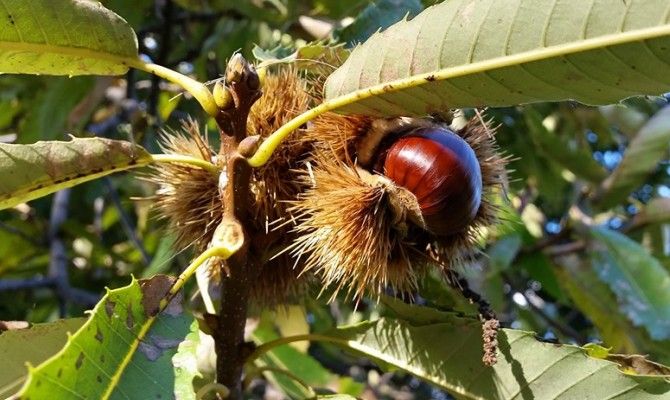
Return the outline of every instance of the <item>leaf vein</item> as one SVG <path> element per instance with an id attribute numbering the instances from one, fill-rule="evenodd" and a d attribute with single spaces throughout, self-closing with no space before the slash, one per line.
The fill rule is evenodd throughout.
<path id="1" fill-rule="evenodd" d="M 514 10 L 514 12 L 511 18 L 508 31 L 506 37 L 503 48 L 503 55 L 505 56 L 509 55 L 510 47 L 510 43 L 515 24 L 519 11 L 521 7 L 521 2 L 522 0 L 518 0 L 517 4 Z"/>
<path id="2" fill-rule="evenodd" d="M 493 7 L 494 1 L 489 1 L 488 6 L 481 21 L 476 30 L 472 44 L 470 47 L 467 58 L 469 64 L 473 62 L 474 53 L 477 47 L 480 42 L 480 37 L 484 26 L 487 21 L 489 14 Z"/>
<path id="3" fill-rule="evenodd" d="M 569 390 L 575 387 L 579 384 L 603 369 L 604 369 L 611 366 L 608 364 L 603 364 L 577 380 L 567 387 L 558 393 L 552 396 L 557 399 L 562 395 Z"/>
<path id="4" fill-rule="evenodd" d="M 526 388 L 530 388 L 533 382 L 534 382 L 540 378 L 549 370 L 554 367 L 558 363 L 563 360 L 573 355 L 582 351 L 583 350 L 576 348 L 578 349 L 570 349 L 573 351 L 567 352 L 561 357 L 555 360 L 544 368 L 538 374 L 522 385 L 520 385 L 518 391 L 514 395 L 510 396 L 510 399 L 514 399 Z"/>
<path id="5" fill-rule="evenodd" d="M 587 32 L 589 24 L 589 22 L 593 9 L 596 0 L 591 0 L 588 11 L 586 14 L 586 17 L 584 21 L 580 37 L 582 40 L 587 38 Z"/>
<path id="6" fill-rule="evenodd" d="M 540 39 L 540 43 L 542 47 L 548 47 L 547 44 L 547 35 L 549 27 L 551 23 L 551 20 L 557 4 L 558 0 L 553 0 L 553 2 L 548 15 L 545 21 L 545 22 Z"/>
<path id="7" fill-rule="evenodd" d="M 449 31 L 450 31 L 453 24 L 456 19 L 456 14 L 458 13 L 453 12 L 455 13 L 451 13 L 451 19 L 448 24 L 444 36 L 441 41 L 437 60 L 438 64 L 436 68 L 437 70 L 441 69 L 444 65 L 443 60 L 444 54 L 444 50 L 446 46 L 447 40 L 445 40 L 449 35 Z"/>

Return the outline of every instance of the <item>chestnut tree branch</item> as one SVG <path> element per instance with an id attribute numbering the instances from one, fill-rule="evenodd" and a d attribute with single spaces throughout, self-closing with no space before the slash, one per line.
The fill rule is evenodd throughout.
<path id="1" fill-rule="evenodd" d="M 261 96 L 260 81 L 255 70 L 241 55 L 237 54 L 229 61 L 225 75 L 225 84 L 233 100 L 227 108 L 219 111 L 216 117 L 221 133 L 220 159 L 225 160 L 226 166 L 219 188 L 223 209 L 223 220 L 219 228 L 223 231 L 219 236 L 234 236 L 225 240 L 239 243 L 239 249 L 226 260 L 226 274 L 222 273 L 221 286 L 221 305 L 217 323 L 213 330 L 217 360 L 217 381 L 230 389 L 229 399 L 235 400 L 242 399 L 242 373 L 245 360 L 250 351 L 244 339 L 244 332 L 251 285 L 257 276 L 259 263 L 248 250 L 253 237 L 249 216 L 251 167 L 247 163 L 245 157 L 239 153 L 239 145 L 247 136 L 247 119 L 252 105 Z"/>

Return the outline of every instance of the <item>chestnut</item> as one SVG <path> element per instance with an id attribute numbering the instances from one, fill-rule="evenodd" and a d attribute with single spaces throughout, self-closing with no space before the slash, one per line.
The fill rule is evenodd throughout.
<path id="1" fill-rule="evenodd" d="M 463 138 L 448 129 L 441 127 L 422 127 L 390 139 L 392 143 L 385 145 L 377 165 L 383 164 L 383 174 L 395 183 L 411 192 L 417 199 L 427 231 L 439 236 L 449 236 L 465 230 L 476 216 L 481 203 L 482 189 L 482 178 L 481 169 L 474 151 Z"/>

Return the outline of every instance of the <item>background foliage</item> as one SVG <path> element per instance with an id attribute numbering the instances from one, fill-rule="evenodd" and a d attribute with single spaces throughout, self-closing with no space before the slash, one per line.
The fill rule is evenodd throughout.
<path id="1" fill-rule="evenodd" d="M 668 97 L 632 98 L 617 105 L 594 107 L 571 102 L 543 103 L 485 111 L 498 127 L 500 149 L 513 157 L 505 213 L 506 222 L 487 236 L 483 255 L 462 271 L 473 287 L 490 300 L 504 327 L 536 332 L 539 340 L 582 345 L 599 341 L 613 353 L 648 354 L 651 360 L 670 365 L 670 165 L 667 161 L 670 126 Z M 123 172 L 0 212 L 0 320 L 19 320 L 39 323 L 80 316 L 105 294 L 104 287 L 119 288 L 129 284 L 130 276 L 149 277 L 159 273 L 175 273 L 187 265 L 193 254 L 175 251 L 160 222 L 153 218 L 149 197 L 156 188 Z M 137 33 L 140 55 L 203 81 L 219 78 L 229 56 L 238 50 L 245 56 L 286 57 L 298 47 L 316 39 L 340 41 L 349 49 L 377 30 L 416 13 L 430 2 L 382 0 L 373 5 L 357 0 L 235 2 L 212 0 L 109 0 L 102 3 L 126 19 Z M 15 75 L 0 75 L 0 142 L 30 144 L 40 140 L 64 139 L 69 134 L 131 140 L 157 153 L 157 133 L 162 129 L 176 129 L 187 116 L 206 122 L 205 115 L 178 87 L 135 69 L 120 77 L 54 77 Z M 365 358 L 343 354 L 330 344 L 300 344 L 281 348 L 261 359 L 265 365 L 287 368 L 310 385 L 364 398 L 448 398 L 444 384 L 430 385 L 404 373 L 385 372 Z M 378 317 L 381 309 L 375 302 L 352 303 L 340 299 L 331 304 L 309 298 L 301 304 L 275 311 L 255 310 L 253 340 L 259 344 L 276 337 L 312 331 L 317 332 Z M 436 278 L 429 275 L 414 299 L 420 304 L 472 314 L 475 310 Z M 271 396 L 279 391 L 298 398 L 311 395 L 304 387 L 278 373 L 250 381 L 250 396 Z M 199 370 L 187 376 L 186 384 L 195 377 L 196 389 L 213 374 L 209 350 L 199 351 Z M 356 331 L 336 333 L 365 344 L 365 326 Z M 12 394 L 14 376 L 0 380 L 0 396 Z M 208 337 L 192 332 L 191 339 L 206 349 Z M 403 327 L 387 315 L 380 321 L 401 332 Z M 54 254 L 64 254 L 66 269 L 54 260 Z M 412 321 L 423 329 L 436 329 L 425 321 Z M 469 355 L 471 364 L 479 363 L 479 355 Z M 181 321 L 180 329 L 188 329 L 188 321 Z M 474 110 L 465 109 L 465 116 L 474 116 Z M 196 297 L 193 309 L 202 308 Z"/>

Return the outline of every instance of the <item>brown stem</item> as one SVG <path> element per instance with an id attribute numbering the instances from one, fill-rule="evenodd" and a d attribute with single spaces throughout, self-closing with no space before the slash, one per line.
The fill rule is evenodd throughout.
<path id="1" fill-rule="evenodd" d="M 249 352 L 244 340 L 244 332 L 251 285 L 255 278 L 258 270 L 258 263 L 248 250 L 253 233 L 249 222 L 250 186 L 251 168 L 238 150 L 240 142 L 247 137 L 247 119 L 251 107 L 261 94 L 259 81 L 255 70 L 238 54 L 231 58 L 226 70 L 226 83 L 233 98 L 233 103 L 229 108 L 220 111 L 216 119 L 221 131 L 221 148 L 219 153 L 222 160 L 226 160 L 225 179 L 220 191 L 225 221 L 239 223 L 244 229 L 244 246 L 226 261 L 227 275 L 223 274 L 221 285 L 221 308 L 217 325 L 214 331 L 215 348 L 217 355 L 217 381 L 230 389 L 229 399 L 242 399 L 242 372 L 245 359 Z"/>

